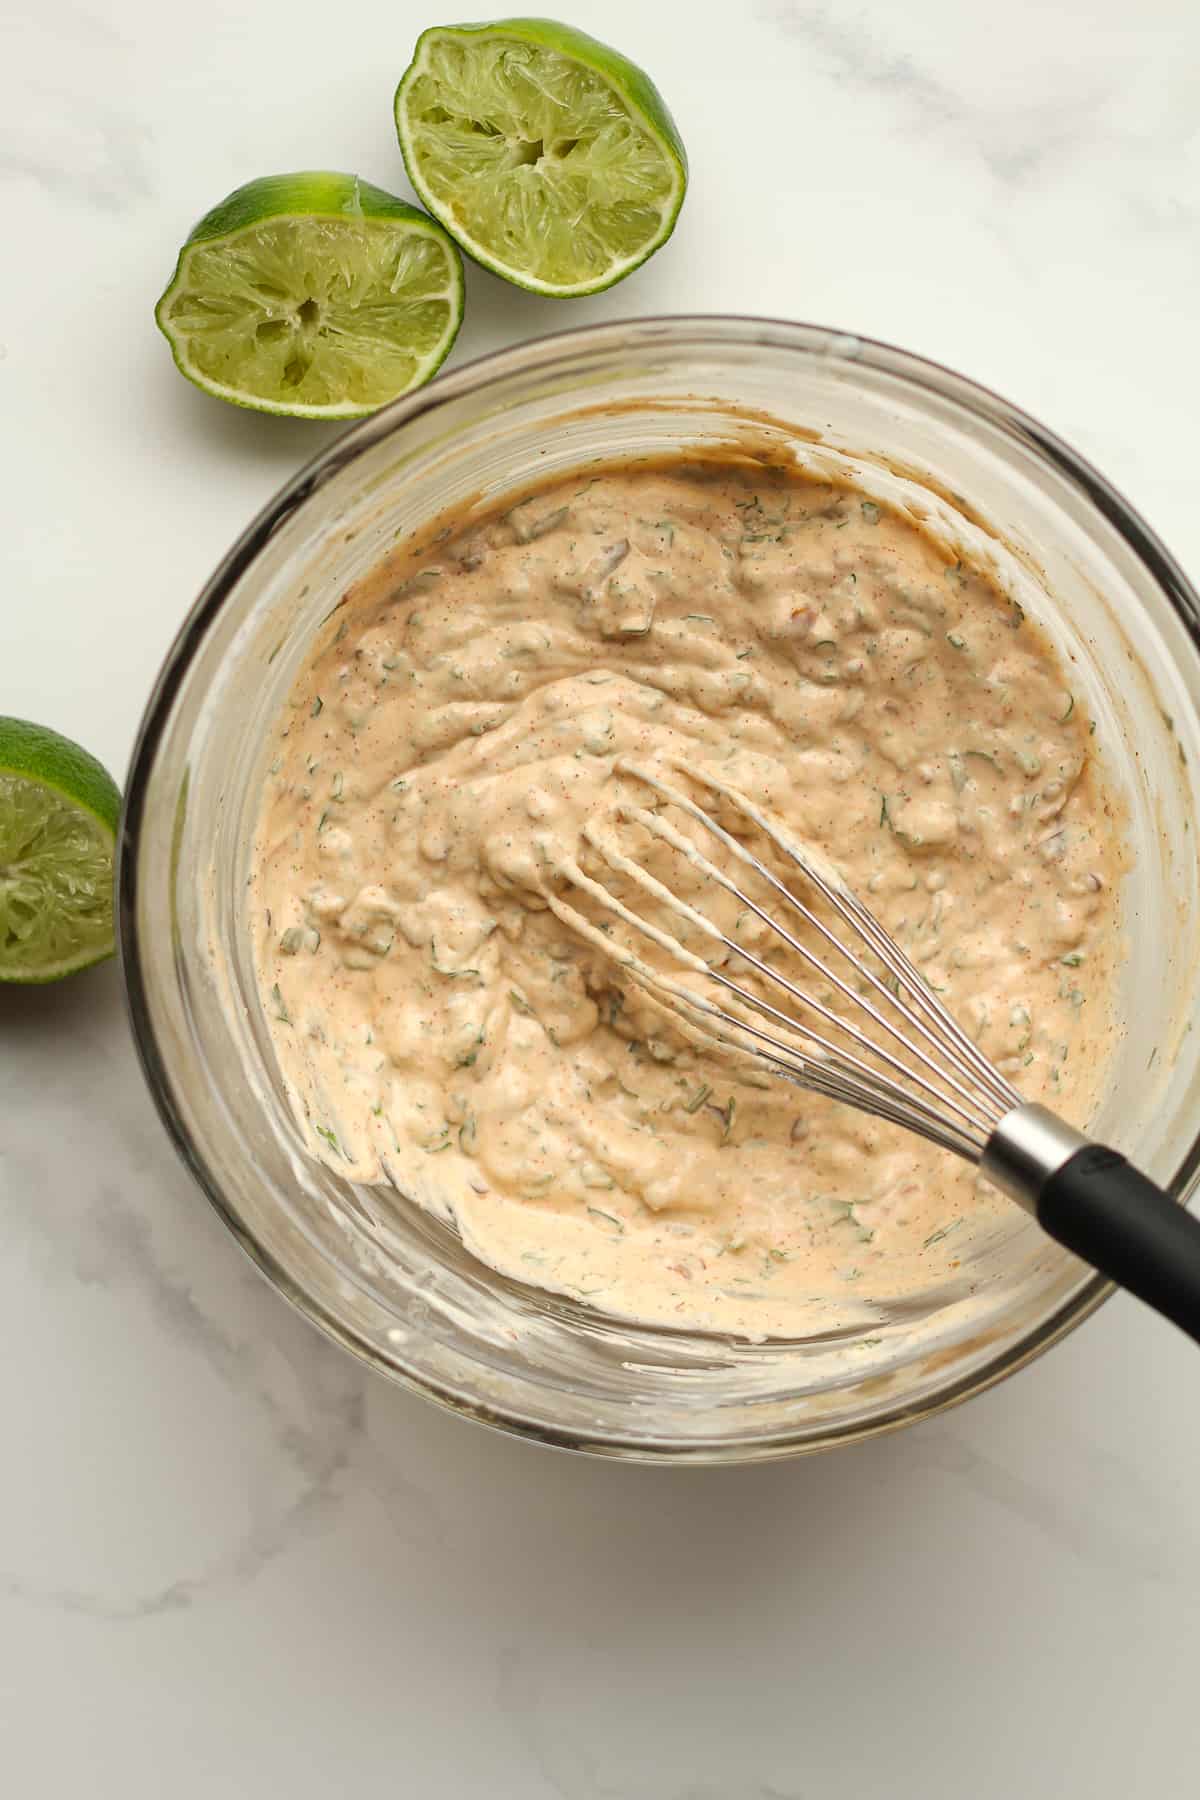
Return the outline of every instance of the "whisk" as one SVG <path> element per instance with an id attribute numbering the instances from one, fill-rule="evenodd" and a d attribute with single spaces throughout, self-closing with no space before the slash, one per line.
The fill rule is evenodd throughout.
<path id="1" fill-rule="evenodd" d="M 798 962 L 795 980 L 671 890 L 592 821 L 583 832 L 601 862 L 635 891 L 723 948 L 725 956 L 702 958 L 570 858 L 556 858 L 557 873 L 608 915 L 667 953 L 667 969 L 648 963 L 631 942 L 585 916 L 558 886 L 547 885 L 543 897 L 562 922 L 618 964 L 695 1038 L 752 1059 L 776 1077 L 894 1123 L 967 1160 L 1036 1219 L 1044 1232 L 1200 1340 L 1200 1223 L 1117 1152 L 1093 1142 L 1039 1103 L 1025 1101 L 951 1015 L 925 978 L 833 868 L 778 826 L 738 789 L 701 769 L 680 770 L 691 784 L 710 791 L 767 839 L 823 901 L 837 923 L 829 926 L 805 899 L 683 789 L 642 764 L 622 757 L 615 767 L 669 803 L 759 877 L 779 906 L 780 917 L 760 903 L 660 811 L 622 800 L 615 813 L 668 846 L 753 913 Z M 767 995 L 740 984 L 723 966 L 732 955 L 766 983 Z M 687 972 L 726 991 L 728 1003 L 686 983 Z M 801 918 L 817 940 L 814 950 L 780 919 Z"/>

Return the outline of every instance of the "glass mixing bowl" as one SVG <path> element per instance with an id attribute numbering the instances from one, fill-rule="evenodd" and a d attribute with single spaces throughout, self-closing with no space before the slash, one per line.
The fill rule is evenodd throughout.
<path id="1" fill-rule="evenodd" d="M 1033 1357 L 1092 1311 L 1109 1290 L 1013 1209 L 1011 1232 L 963 1263 L 960 1282 L 902 1307 L 879 1306 L 877 1323 L 812 1339 L 753 1343 L 630 1324 L 491 1273 L 444 1226 L 397 1193 L 352 1185 L 305 1153 L 287 1106 L 254 980 L 243 901 L 270 729 L 321 617 L 395 542 L 452 503 L 504 493 L 587 464 L 729 443 L 771 446 L 905 508 L 980 561 L 1051 634 L 1098 723 L 1097 741 L 1127 799 L 1133 864 L 1124 889 L 1123 1031 L 1094 1127 L 1185 1201 L 1199 1167 L 1200 1035 L 1188 1031 L 1198 1003 L 1197 782 L 1200 777 L 1200 601 L 1146 524 L 1092 468 L 1030 418 L 955 374 L 881 344 L 789 322 L 700 317 L 624 322 L 565 333 L 475 362 L 350 430 L 274 499 L 228 554 L 184 623 L 150 700 L 133 759 L 120 850 L 121 944 L 134 1030 L 152 1092 L 182 1156 L 238 1240 L 278 1288 L 321 1327 L 374 1367 L 468 1415 L 559 1445 L 641 1459 L 737 1462 L 820 1447 L 887 1429 L 967 1397 Z"/>

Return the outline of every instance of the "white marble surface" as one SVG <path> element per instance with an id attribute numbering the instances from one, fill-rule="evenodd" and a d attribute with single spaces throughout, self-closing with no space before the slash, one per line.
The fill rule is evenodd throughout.
<path id="1" fill-rule="evenodd" d="M 463 1424 L 368 1375 L 303 1324 L 251 1271 L 174 1160 L 139 1079 L 111 966 L 58 991 L 0 996 L 0 1420 L 0 1757 L 6 1794 L 134 1799 L 389 1793 L 453 1800 L 742 1800 L 1186 1796 L 1196 1793 L 1195 1657 L 1200 1640 L 1200 1364 L 1182 1340 L 1120 1299 L 1040 1365 L 947 1418 L 835 1456 L 745 1471 L 646 1471 L 554 1455 Z M 952 0 L 576 0 L 570 15 L 645 61 L 665 88 L 693 154 L 693 189 L 670 249 L 613 294 L 562 308 L 474 274 L 458 358 L 572 321 L 683 309 L 764 310 L 873 333 L 946 360 L 1025 404 L 1096 458 L 1199 575 L 1200 18 L 1192 0 L 1016 0 L 986 9 Z M 325 163 L 404 190 L 389 97 L 424 15 L 410 0 L 214 0 L 184 11 L 149 0 L 4 0 L 0 8 L 0 467 L 2 475 L 0 707 L 63 727 L 122 769 L 151 677 L 197 586 L 252 511 L 330 432 L 224 410 L 177 379 L 149 312 L 193 217 L 250 175 Z"/>

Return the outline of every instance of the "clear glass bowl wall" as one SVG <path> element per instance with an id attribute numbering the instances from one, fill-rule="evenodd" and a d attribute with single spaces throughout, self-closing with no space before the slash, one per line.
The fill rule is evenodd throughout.
<path id="1" fill-rule="evenodd" d="M 912 510 L 984 562 L 1058 643 L 1128 802 L 1133 865 L 1125 890 L 1124 1031 L 1095 1129 L 1184 1196 L 1196 1177 L 1200 1082 L 1194 1016 L 1197 984 L 1196 774 L 1200 771 L 1200 674 L 1196 597 L 1146 527 L 1102 479 L 1026 417 L 960 378 L 895 350 L 812 328 L 748 319 L 648 320 L 567 333 L 476 363 L 352 430 L 283 492 L 234 547 L 191 613 L 161 674 L 135 754 L 121 860 L 123 951 L 136 1036 L 151 1086 L 183 1156 L 234 1233 L 278 1287 L 329 1333 L 378 1368 L 479 1418 L 563 1445 L 646 1459 L 744 1460 L 826 1445 L 890 1427 L 966 1396 L 1030 1357 L 1094 1308 L 1108 1291 L 1014 1210 L 1010 1236 L 963 1266 L 961 1283 L 899 1310 L 882 1306 L 876 1324 L 819 1340 L 750 1344 L 629 1325 L 491 1274 L 443 1227 L 399 1195 L 352 1186 L 305 1153 L 285 1101 L 253 975 L 243 901 L 271 730 L 320 618 L 395 542 L 453 502 L 487 498 L 596 462 L 751 440 L 784 446 L 804 467 L 851 476 L 864 490 Z"/>

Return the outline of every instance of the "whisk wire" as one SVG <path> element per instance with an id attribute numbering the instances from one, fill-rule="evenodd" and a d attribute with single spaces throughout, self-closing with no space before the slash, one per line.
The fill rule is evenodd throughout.
<path id="1" fill-rule="evenodd" d="M 631 978 L 668 1008 L 724 1025 L 763 1044 L 763 1051 L 748 1051 L 744 1043 L 715 1031 L 701 1030 L 706 1040 L 751 1055 L 801 1087 L 846 1102 L 915 1131 L 927 1139 L 976 1161 L 986 1140 L 986 1128 L 977 1126 L 974 1131 L 957 1127 L 934 1108 L 812 1031 L 803 1030 L 804 1038 L 819 1054 L 810 1055 L 652 969 L 631 951 L 623 949 L 550 888 L 543 890 L 548 905 L 560 920 L 624 967 Z M 750 997 L 741 988 L 632 911 L 568 859 L 556 865 L 557 871 L 650 939 L 670 949 L 673 955 L 725 985 L 741 999 Z M 793 1030 L 803 1029 L 785 1015 L 765 1007 Z M 827 1068 L 821 1059 L 827 1055 L 835 1066 Z"/>
<path id="2" fill-rule="evenodd" d="M 978 1162 L 997 1122 L 1021 1102 L 1015 1092 L 946 1010 L 913 963 L 834 873 L 772 823 L 747 797 L 709 771 L 671 765 L 723 798 L 757 827 L 814 887 L 887 974 L 882 978 L 751 850 L 681 789 L 629 758 L 616 765 L 694 821 L 748 867 L 850 967 L 850 981 L 809 948 L 661 814 L 621 799 L 614 810 L 617 818 L 640 825 L 737 900 L 820 979 L 904 1052 L 903 1057 L 735 939 L 651 874 L 590 821 L 582 835 L 613 872 L 750 966 L 766 982 L 785 993 L 806 1017 L 800 1020 L 691 950 L 669 931 L 645 918 L 569 857 L 556 857 L 547 867 L 672 958 L 718 986 L 786 1035 L 782 1037 L 655 968 L 629 946 L 584 916 L 548 881 L 543 897 L 559 919 L 623 966 L 634 981 L 670 1012 L 681 1013 L 705 1041 L 738 1050 L 806 1089 L 854 1105 Z M 841 1038 L 839 1042 L 812 1024 L 814 1019 Z"/>
<path id="3" fill-rule="evenodd" d="M 867 908 L 822 871 L 817 862 L 777 829 L 749 799 L 704 769 L 680 771 L 720 794 L 745 814 L 812 882 L 854 932 L 863 937 L 893 978 L 901 983 L 921 1009 L 917 1014 L 852 951 L 758 857 L 680 790 L 632 760 L 622 758 L 617 767 L 641 780 L 699 823 L 756 873 L 868 982 L 874 992 L 899 1013 L 907 1026 L 944 1058 L 950 1046 L 964 1059 L 992 1117 L 998 1117 L 1020 1102 L 1018 1097 L 930 992 L 923 976 L 871 916 Z M 815 959 L 711 863 L 708 871 L 813 964 Z M 874 1019 L 911 1052 L 919 1054 L 916 1045 L 859 995 L 837 982 L 852 1004 L 865 1007 Z M 675 846 L 697 859 L 701 853 L 681 837 Z M 952 1081 L 939 1063 L 925 1063 Z M 815 963 L 833 982 L 838 980 L 823 964 Z"/>
<path id="4" fill-rule="evenodd" d="M 917 1047 L 909 1044 L 879 1012 L 725 876 L 723 872 L 661 818 L 640 808 L 622 805 L 618 811 L 687 856 L 693 864 L 743 903 L 822 977 L 830 981 L 849 1003 L 859 1006 L 930 1071 L 953 1088 L 971 1106 L 963 1106 L 872 1039 L 867 1033 L 797 986 L 781 972 L 728 935 L 610 843 L 593 827 L 585 827 L 584 836 L 616 872 L 623 874 L 668 908 L 689 920 L 805 1008 L 887 1066 L 896 1075 L 919 1086 L 922 1091 L 985 1136 L 990 1126 L 967 1090 Z M 705 964 L 707 973 L 743 1001 L 806 1039 L 827 1054 L 844 1057 L 860 1074 L 878 1077 L 861 1059 L 777 1008 L 752 991 L 742 989 L 719 969 Z M 631 922 L 663 947 L 672 948 L 675 941 L 649 929 L 645 921 L 632 914 Z"/>
<path id="5" fill-rule="evenodd" d="M 870 913 L 855 896 L 846 896 L 846 911 L 878 957 L 906 988 L 914 1005 L 927 1015 L 946 1044 L 967 1064 L 978 1085 L 988 1094 L 1000 1115 L 1021 1103 L 1016 1090 L 1003 1078 L 959 1024 L 928 990 L 926 981 L 902 949 L 884 932 Z M 929 1035 L 921 1021 L 913 1017 L 913 1027 Z M 831 895 L 835 903 L 843 897 Z"/>

